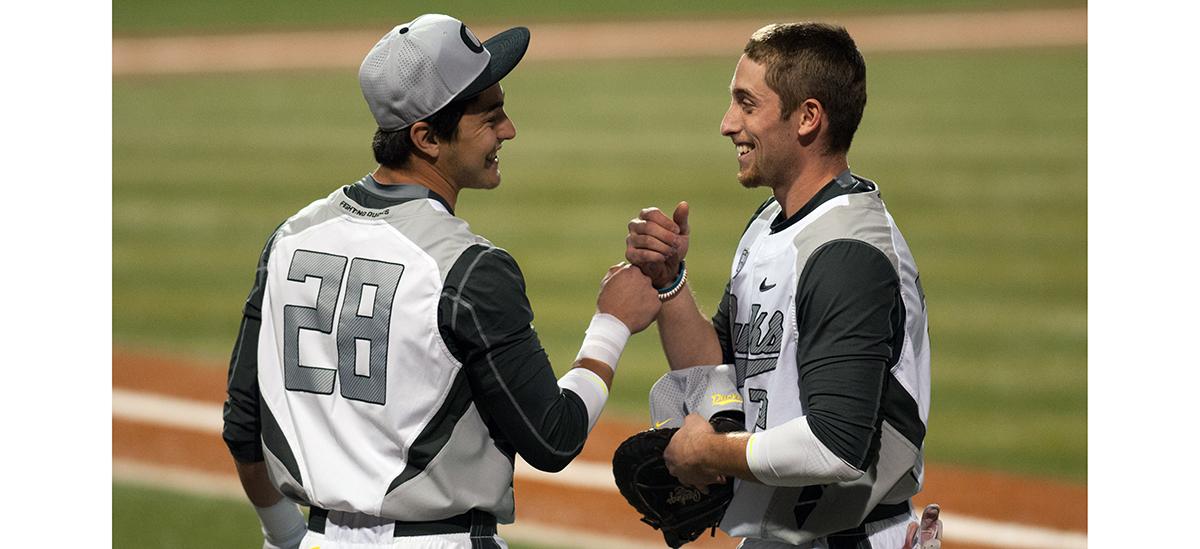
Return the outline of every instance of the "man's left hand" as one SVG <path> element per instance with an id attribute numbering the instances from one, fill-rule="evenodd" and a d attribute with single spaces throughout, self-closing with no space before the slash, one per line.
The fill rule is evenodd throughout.
<path id="1" fill-rule="evenodd" d="M 724 476 L 703 464 L 703 458 L 711 452 L 707 446 L 713 438 L 719 436 L 708 422 L 699 415 L 694 413 L 686 417 L 683 425 L 672 438 L 664 453 L 664 458 L 669 472 L 683 484 L 694 487 L 707 494 L 707 485 L 726 482 Z"/>

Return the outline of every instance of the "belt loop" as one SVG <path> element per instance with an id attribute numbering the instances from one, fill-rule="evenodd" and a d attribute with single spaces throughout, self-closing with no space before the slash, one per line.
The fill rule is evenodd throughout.
<path id="1" fill-rule="evenodd" d="M 326 530 L 328 511 L 322 508 L 314 506 L 310 506 L 310 509 L 308 521 L 308 530 L 320 534 L 324 534 Z"/>
<path id="2" fill-rule="evenodd" d="M 475 509 L 473 509 L 468 512 L 470 519 L 470 538 L 472 549 L 499 549 L 500 546 L 495 542 L 496 528 L 496 519 L 492 514 Z"/>

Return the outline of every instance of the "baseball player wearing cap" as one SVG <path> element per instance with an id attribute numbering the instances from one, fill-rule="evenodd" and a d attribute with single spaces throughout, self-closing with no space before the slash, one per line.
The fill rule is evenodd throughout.
<path id="1" fill-rule="evenodd" d="M 462 22 L 444 15 L 424 15 L 387 33 L 367 55 L 360 69 L 361 90 L 379 126 L 372 145 L 380 166 L 372 173 L 311 203 L 277 227 L 263 250 L 231 360 L 223 434 L 247 494 L 261 518 L 265 547 L 373 548 L 378 547 L 504 547 L 495 525 L 514 521 L 513 471 L 516 454 L 540 470 L 559 471 L 579 453 L 605 402 L 626 338 L 650 324 L 660 305 L 648 280 L 636 267 L 613 267 L 604 279 L 594 315 L 573 368 L 557 381 L 534 330 L 522 274 L 511 255 L 474 233 L 453 212 L 461 189 L 495 187 L 500 183 L 498 150 L 517 133 L 506 113 L 500 81 L 522 58 L 530 36 L 524 27 L 513 28 L 481 43 Z M 311 507 L 307 526 L 295 503 Z"/>
<path id="2" fill-rule="evenodd" d="M 736 148 L 739 182 L 746 187 L 768 187 L 774 192 L 751 217 L 730 266 L 730 280 L 712 321 L 702 315 L 686 285 L 685 257 L 689 241 L 688 206 L 681 202 L 671 218 L 655 208 L 646 209 L 628 225 L 627 259 L 643 268 L 666 299 L 657 321 L 672 370 L 707 364 L 731 364 L 744 405 L 747 433 L 718 434 L 698 415 L 689 415 L 665 451 L 669 471 L 685 483 L 703 487 L 725 476 L 736 476 L 734 495 L 720 526 L 732 536 L 746 538 L 742 547 L 897 548 L 904 546 L 913 514 L 909 499 L 923 487 L 923 444 L 930 405 L 930 354 L 925 303 L 915 262 L 876 185 L 850 171 L 846 156 L 866 103 L 866 66 L 851 37 L 841 28 L 812 22 L 765 26 L 751 37 L 736 67 L 730 88 L 731 100 L 720 129 Z M 927 519 L 923 542 L 937 519 L 935 510 Z"/>

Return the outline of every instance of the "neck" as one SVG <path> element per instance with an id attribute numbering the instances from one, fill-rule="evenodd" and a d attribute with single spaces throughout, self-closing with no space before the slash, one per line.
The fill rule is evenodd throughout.
<path id="1" fill-rule="evenodd" d="M 398 169 L 380 165 L 372 174 L 376 181 L 383 185 L 396 184 L 416 184 L 426 187 L 446 200 L 451 208 L 455 209 L 459 189 L 431 165 L 425 162 L 415 161 L 410 161 L 407 166 Z"/>
<path id="2" fill-rule="evenodd" d="M 848 162 L 844 154 L 829 156 L 818 156 L 807 162 L 802 163 L 803 168 L 793 179 L 783 185 L 775 186 L 773 190 L 775 198 L 783 207 L 785 217 L 790 217 L 797 212 L 806 204 L 827 184 L 848 167 Z"/>

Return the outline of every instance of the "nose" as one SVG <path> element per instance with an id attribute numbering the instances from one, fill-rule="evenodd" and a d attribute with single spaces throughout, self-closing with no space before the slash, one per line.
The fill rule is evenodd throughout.
<path id="1" fill-rule="evenodd" d="M 720 126 L 720 133 L 724 136 L 732 136 L 740 131 L 740 121 L 739 112 L 736 105 L 731 101 L 730 105 L 723 117 Z"/>
<path id="2" fill-rule="evenodd" d="M 515 124 L 510 118 L 506 117 L 503 122 L 497 127 L 497 135 L 500 140 L 510 140 L 516 137 L 516 129 Z"/>

